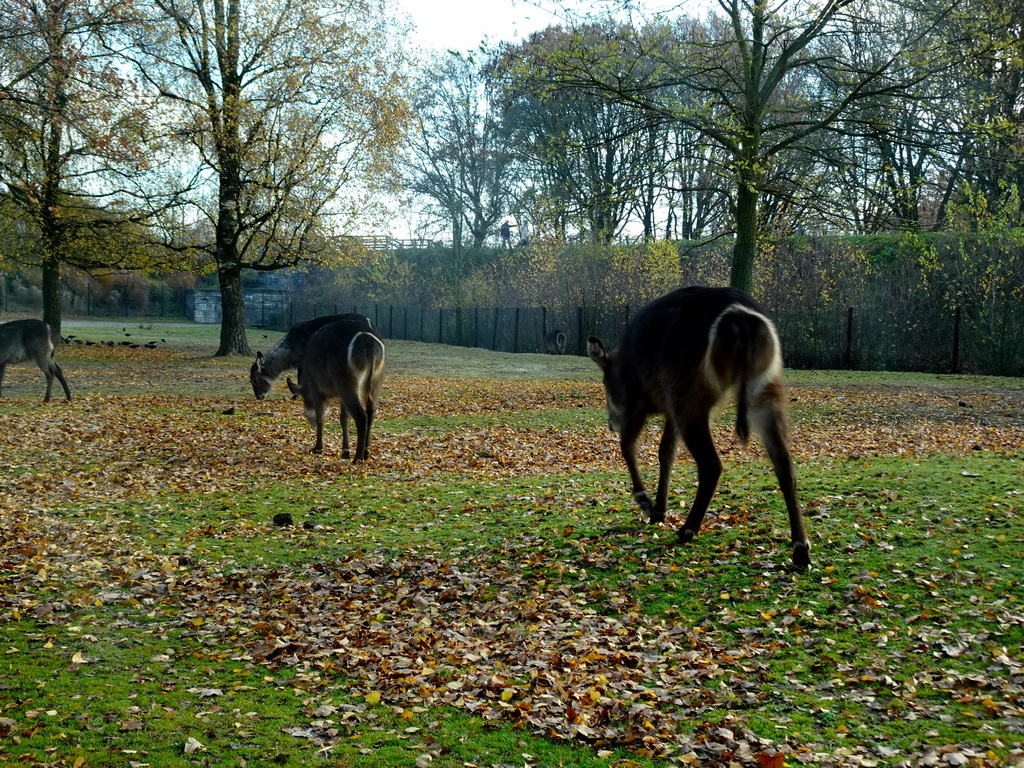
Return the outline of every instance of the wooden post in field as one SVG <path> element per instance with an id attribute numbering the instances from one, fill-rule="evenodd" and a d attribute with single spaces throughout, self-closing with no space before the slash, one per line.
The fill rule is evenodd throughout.
<path id="1" fill-rule="evenodd" d="M 577 346 L 576 353 L 579 355 L 583 355 L 586 349 L 586 346 L 584 342 L 585 333 L 584 329 L 583 316 L 584 311 L 582 306 L 577 306 Z"/>
<path id="2" fill-rule="evenodd" d="M 847 312 L 846 337 L 845 360 L 845 367 L 849 370 L 853 370 L 853 359 L 852 346 L 853 334 L 854 308 L 850 305 Z"/>
<path id="3" fill-rule="evenodd" d="M 951 368 L 951 372 L 955 374 L 958 372 L 959 366 L 960 340 L 961 314 L 961 308 L 958 304 L 955 309 L 954 317 L 953 336 L 953 342 Z"/>

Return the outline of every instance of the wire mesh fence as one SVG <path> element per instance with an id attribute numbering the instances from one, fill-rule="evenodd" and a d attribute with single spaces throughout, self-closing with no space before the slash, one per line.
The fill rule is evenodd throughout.
<path id="1" fill-rule="evenodd" d="M 986 311 L 956 307 L 909 313 L 893 305 L 785 309 L 774 313 L 787 366 L 801 369 L 845 369 L 973 373 L 1024 376 L 1024 307 L 1009 304 Z M 286 329 L 291 323 L 324 314 L 353 311 L 369 316 L 385 338 L 484 348 L 497 351 L 534 353 L 545 352 L 544 339 L 551 330 L 560 330 L 566 335 L 565 354 L 586 355 L 586 339 L 593 334 L 609 344 L 616 344 L 634 309 L 628 306 L 548 308 L 524 307 L 459 308 L 445 309 L 374 304 L 333 305 L 292 303 L 274 327 Z"/>

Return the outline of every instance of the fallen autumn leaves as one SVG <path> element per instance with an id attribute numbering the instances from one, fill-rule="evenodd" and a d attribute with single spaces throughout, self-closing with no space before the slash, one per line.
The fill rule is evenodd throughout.
<path id="1" fill-rule="evenodd" d="M 914 573 L 858 574 L 833 613 L 807 605 L 760 613 L 761 626 L 751 627 L 736 616 L 746 592 L 785 593 L 810 583 L 826 594 L 833 573 L 818 571 L 803 579 L 778 566 L 784 555 L 768 533 L 736 595 L 709 592 L 702 582 L 718 562 L 751 558 L 751 550 L 723 550 L 698 564 L 694 550 L 675 551 L 651 542 L 658 529 L 631 528 L 597 538 L 563 527 L 562 542 L 527 534 L 451 553 L 451 541 L 402 550 L 331 545 L 329 557 L 276 565 L 223 563 L 209 552 L 187 555 L 188 543 L 210 539 L 294 540 L 300 547 L 330 541 L 336 531 L 276 530 L 261 508 L 191 529 L 182 548 L 166 549 L 118 511 L 118 504 L 160 503 L 174 494 L 215 496 L 248 492 L 256 485 L 287 484 L 310 505 L 341 498 L 339 515 L 353 514 L 340 484 L 474 483 L 556 476 L 560 485 L 553 498 L 505 499 L 500 494 L 469 510 L 471 516 L 564 513 L 579 473 L 613 471 L 615 494 L 609 513 L 632 519 L 615 441 L 600 431 L 600 391 L 593 383 L 484 382 L 390 378 L 371 465 L 352 468 L 330 444 L 323 459 L 304 455 L 311 439 L 294 403 L 238 401 L 231 417 L 209 399 L 162 395 L 90 396 L 65 408 L 24 408 L 0 415 L 0 450 L 12 459 L 0 496 L 6 530 L 0 554 L 0 617 L 57 621 L 97 602 L 146 612 L 173 624 L 210 654 L 324 678 L 337 673 L 355 682 L 346 701 L 325 706 L 302 736 L 327 746 L 338 741 L 338 727 L 370 721 L 381 704 L 403 711 L 450 706 L 557 738 L 581 740 L 599 747 L 625 744 L 637 754 L 685 763 L 762 765 L 778 757 L 826 766 L 892 763 L 994 765 L 1021 758 L 1019 743 L 998 757 L 984 740 L 954 743 L 926 737 L 913 752 L 897 752 L 861 733 L 833 745 L 758 736 L 751 715 L 826 707 L 822 701 L 861 701 L 881 722 L 933 722 L 931 708 L 954 697 L 1021 726 L 1024 674 L 1017 648 L 1002 649 L 993 638 L 1023 625 L 1019 603 L 977 602 L 979 629 L 966 634 L 945 611 L 911 617 L 903 628 L 882 579 L 915 581 Z M 804 463 L 862 456 L 984 451 L 1012 455 L 1024 444 L 1018 397 L 977 393 L 972 411 L 942 397 L 916 401 L 916 394 L 796 387 L 795 454 Z M 668 581 L 688 599 L 706 603 L 707 620 L 686 623 L 670 612 L 652 613 L 643 602 L 651 585 Z M 810 681 L 799 670 L 779 681 L 769 666 L 783 648 L 807 642 L 824 669 Z M 928 663 L 897 676 L 906 659 L 885 660 L 897 630 L 910 637 Z M 851 659 L 829 649 L 829 639 L 846 630 L 861 634 L 869 653 Z M 588 428 L 546 425 L 549 411 L 569 408 L 591 420 Z M 717 436 L 730 461 L 744 460 L 724 424 Z M 400 503 L 367 525 L 404 526 Z M 953 655 L 970 659 L 977 678 L 942 666 Z M 462 420 L 457 424 L 401 422 L 421 418 Z M 831 536 L 825 523 L 811 533 L 822 542 Z"/>

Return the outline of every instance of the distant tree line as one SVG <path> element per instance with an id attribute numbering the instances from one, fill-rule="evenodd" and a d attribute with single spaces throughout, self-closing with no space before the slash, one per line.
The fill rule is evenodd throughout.
<path id="1" fill-rule="evenodd" d="M 777 321 L 787 346 L 787 362 L 798 367 L 839 367 L 1024 374 L 1024 228 L 962 233 L 899 233 L 853 236 L 793 236 L 762 241 L 752 293 Z M 731 256 L 728 245 L 660 241 L 630 244 L 563 244 L 537 237 L 528 247 L 474 249 L 461 282 L 454 284 L 447 268 L 453 251 L 447 247 L 383 251 L 352 266 L 295 273 L 270 288 L 275 294 L 256 324 L 283 330 L 294 322 L 319 315 L 354 310 L 372 316 L 389 337 L 488 347 L 510 351 L 538 351 L 543 334 L 557 327 L 567 332 L 569 353 L 582 353 L 586 335 L 597 331 L 613 342 L 629 315 L 649 299 L 683 284 L 727 285 Z M 131 271 L 100 279 L 72 271 L 62 290 L 66 313 L 120 316 L 183 315 L 186 290 L 217 287 L 213 276 L 200 280 L 182 271 L 149 277 Z M 38 271 L 5 274 L 0 281 L 0 310 L 34 311 L 40 300 Z M 253 278 L 243 282 L 251 296 L 267 288 Z"/>
<path id="2" fill-rule="evenodd" d="M 1024 218 L 1021 103 L 1024 84 L 1024 5 L 971 0 L 928 4 L 833 0 L 821 4 L 717 2 L 708 17 L 612 17 L 575 25 L 551 26 L 518 43 L 473 56 L 441 55 L 424 77 L 406 183 L 418 196 L 431 227 L 444 227 L 458 250 L 500 243 L 500 223 L 513 220 L 516 241 L 541 236 L 559 241 L 602 243 L 659 239 L 704 242 L 725 238 L 730 244 L 729 282 L 749 290 L 754 281 L 760 236 L 925 232 L 1019 226 Z M 473 258 L 457 253 L 450 268 L 457 271 Z"/>
<path id="3" fill-rule="evenodd" d="M 592 308 L 655 291 L 677 279 L 732 284 L 772 301 L 768 286 L 807 285 L 803 252 L 779 258 L 792 238 L 944 233 L 1004 238 L 1023 222 L 1024 5 L 990 0 L 776 0 L 717 0 L 702 18 L 679 12 L 646 16 L 624 0 L 492 49 L 416 62 L 389 0 L 240 0 L 225 5 L 213 0 L 12 0 L 0 6 L 0 260 L 10 273 L 37 270 L 43 317 L 56 327 L 79 270 L 102 282 L 104 274 L 188 272 L 213 281 L 224 307 L 219 354 L 247 353 L 243 284 L 257 274 L 287 269 L 338 274 L 365 294 L 440 291 L 424 300 L 460 307 L 515 295 L 537 307 L 554 300 Z M 443 240 L 447 247 L 414 255 L 353 246 L 368 233 Z M 417 231 L 365 231 L 384 218 L 383 199 L 398 199 Z M 941 275 L 953 268 L 940 248 L 919 250 L 908 240 L 906 258 L 938 259 Z M 835 269 L 864 269 L 859 261 Z"/>

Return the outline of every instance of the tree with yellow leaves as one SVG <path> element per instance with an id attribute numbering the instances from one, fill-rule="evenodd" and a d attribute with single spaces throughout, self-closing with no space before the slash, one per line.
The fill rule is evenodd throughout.
<path id="1" fill-rule="evenodd" d="M 62 2 L 9 0 L 0 6 L 0 181 L 4 221 L 10 228 L 4 240 L 4 256 L 15 262 L 42 270 L 43 319 L 59 332 L 61 321 L 61 267 L 67 265 L 87 269 L 135 266 L 137 256 L 145 259 L 145 248 L 139 245 L 146 217 L 135 204 L 133 181 L 146 172 L 153 160 L 146 137 L 151 110 L 119 65 L 117 56 L 103 41 L 138 27 L 132 0 L 66 0 Z"/>
<path id="2" fill-rule="evenodd" d="M 333 239 L 370 211 L 367 194 L 389 183 L 392 156 L 400 144 L 408 114 L 403 58 L 399 46 L 403 37 L 385 0 L 152 0 L 151 34 L 134 42 L 132 57 L 145 81 L 156 90 L 182 152 L 178 162 L 190 181 L 180 189 L 186 201 L 187 238 L 179 235 L 176 246 L 191 248 L 215 262 L 222 301 L 223 317 L 218 355 L 249 354 L 241 282 L 242 270 L 272 271 L 304 263 L 330 261 Z"/>

